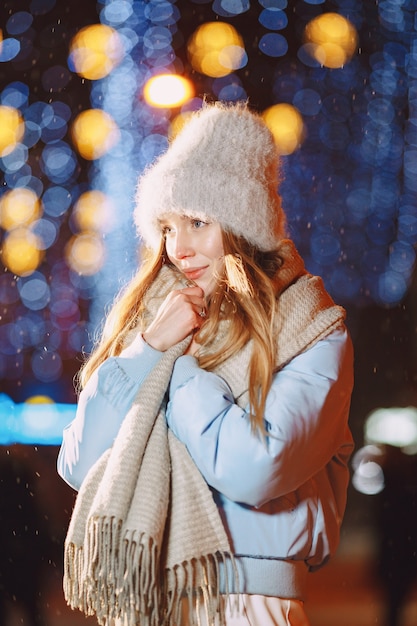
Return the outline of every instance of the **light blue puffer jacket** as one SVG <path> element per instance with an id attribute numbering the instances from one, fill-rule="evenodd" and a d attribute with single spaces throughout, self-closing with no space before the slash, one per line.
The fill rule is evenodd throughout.
<path id="1" fill-rule="evenodd" d="M 353 356 L 350 338 L 345 328 L 341 327 L 292 360 L 275 375 L 267 401 L 265 420 L 268 436 L 265 442 L 252 432 L 247 411 L 235 404 L 229 387 L 221 377 L 200 368 L 194 356 L 183 356 L 177 359 L 172 376 L 166 414 L 169 427 L 187 447 L 197 466 L 212 489 L 238 562 L 240 591 L 283 597 L 303 598 L 306 571 L 322 565 L 337 548 L 340 528 L 346 504 L 346 494 L 349 477 L 348 462 L 353 445 L 348 423 L 350 397 L 353 384 Z M 147 345 L 140 336 L 118 356 L 110 358 L 97 369 L 80 395 L 76 417 L 65 429 L 58 459 L 58 472 L 77 491 L 88 471 L 113 441 L 138 389 L 162 354 Z"/>

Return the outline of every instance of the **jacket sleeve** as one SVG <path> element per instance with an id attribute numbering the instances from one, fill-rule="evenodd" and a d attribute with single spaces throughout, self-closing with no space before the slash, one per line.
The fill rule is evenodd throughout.
<path id="1" fill-rule="evenodd" d="M 347 422 L 353 381 L 353 354 L 351 341 L 345 328 L 337 330 L 294 359 L 275 375 L 267 400 L 264 419 L 267 437 L 263 438 L 251 429 L 248 407 L 244 411 L 235 403 L 227 383 L 217 375 L 199 368 L 196 359 L 190 356 L 183 356 L 177 359 L 171 382 L 167 415 L 168 425 L 188 449 L 194 461 L 209 484 L 228 498 L 237 502 L 259 507 L 270 500 L 292 492 L 322 469 L 341 450 L 351 449 L 352 441 Z"/>
<path id="2" fill-rule="evenodd" d="M 80 394 L 75 419 L 64 429 L 62 442 L 57 461 L 58 474 L 74 489 L 79 489 L 88 471 L 100 457 L 112 444 L 140 386 L 148 374 L 161 357 L 162 353 L 147 345 L 140 335 L 119 357 L 110 357 L 97 368 Z"/>

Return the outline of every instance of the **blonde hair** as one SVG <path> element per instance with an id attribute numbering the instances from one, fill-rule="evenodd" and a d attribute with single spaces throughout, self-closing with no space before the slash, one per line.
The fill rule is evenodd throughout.
<path id="1" fill-rule="evenodd" d="M 140 269 L 128 284 L 116 297 L 105 322 L 101 335 L 93 348 L 92 352 L 77 375 L 76 383 L 77 389 L 82 389 L 98 366 L 108 358 L 120 354 L 123 347 L 124 340 L 129 331 L 137 325 L 143 310 L 143 297 L 148 287 L 155 279 L 163 264 L 164 241 L 161 241 L 160 249 L 156 251 L 145 249 L 141 261 Z"/>
<path id="2" fill-rule="evenodd" d="M 219 364 L 239 351 L 250 339 L 254 343 L 249 369 L 249 398 L 251 410 L 250 420 L 253 428 L 264 432 L 264 413 L 267 395 L 271 385 L 276 355 L 276 343 L 274 335 L 274 323 L 276 303 L 275 275 L 282 262 L 277 252 L 261 252 L 245 239 L 230 232 L 222 231 L 225 256 L 225 268 L 224 277 L 219 277 L 218 287 L 208 302 L 209 316 L 197 335 L 198 342 L 209 349 L 198 356 L 200 367 L 211 371 Z M 164 243 L 162 239 L 158 251 L 146 250 L 140 270 L 116 300 L 106 321 L 101 338 L 77 377 L 82 388 L 96 368 L 109 357 L 120 354 L 126 334 L 139 323 L 142 312 L 142 300 L 144 294 L 157 275 L 164 261 Z M 210 347 L 217 335 L 218 325 L 221 319 L 229 319 L 228 334 L 215 343 L 215 349 L 211 352 Z"/>

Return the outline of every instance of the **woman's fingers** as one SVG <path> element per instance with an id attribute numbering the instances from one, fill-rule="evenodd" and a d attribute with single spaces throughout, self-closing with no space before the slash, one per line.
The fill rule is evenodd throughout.
<path id="1" fill-rule="evenodd" d="M 183 289 L 179 293 L 183 296 L 185 296 L 186 302 L 188 302 L 192 305 L 196 312 L 200 317 L 205 317 L 206 313 L 206 305 L 204 297 L 204 292 L 201 288 L 197 287 L 192 287 Z"/>
<path id="2" fill-rule="evenodd" d="M 163 351 L 176 344 L 201 326 L 204 322 L 206 310 L 203 290 L 197 286 L 193 286 L 171 292 L 164 301 L 158 311 L 153 321 L 143 335 L 146 342 L 156 349 Z"/>

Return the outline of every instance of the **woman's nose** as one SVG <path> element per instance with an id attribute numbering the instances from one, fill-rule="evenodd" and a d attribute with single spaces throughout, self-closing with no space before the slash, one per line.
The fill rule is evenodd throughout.
<path id="1" fill-rule="evenodd" d="M 175 235 L 174 250 L 174 254 L 176 258 L 180 259 L 185 257 L 192 256 L 194 253 L 190 236 L 188 234 L 185 229 L 179 228 Z"/>

